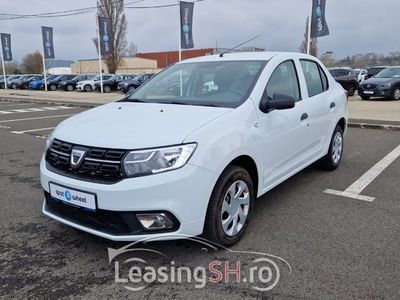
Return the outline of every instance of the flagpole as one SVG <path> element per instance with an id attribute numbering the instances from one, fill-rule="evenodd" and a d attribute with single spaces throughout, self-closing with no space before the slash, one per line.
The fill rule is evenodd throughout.
<path id="1" fill-rule="evenodd" d="M 307 41 L 307 54 L 311 54 L 311 30 L 312 22 L 313 4 L 313 0 L 311 0 L 311 8 L 308 20 L 308 24 Z"/>
<path id="2" fill-rule="evenodd" d="M 179 36 L 179 40 L 178 38 L 179 44 L 179 61 L 183 60 L 182 59 L 182 55 L 181 38 L 181 25 L 182 27 L 181 23 L 180 8 L 180 0 L 178 0 L 179 16 L 178 21 L 179 19 L 179 32 L 178 30 Z"/>
<path id="3" fill-rule="evenodd" d="M 3 51 L 1 51 L 1 60 L 3 68 L 3 72 L 4 84 L 4 89 L 7 89 L 6 75 L 5 70 L 5 64 L 3 55 Z M 0 50 L 3 50 L 4 45 L 2 45 L 2 49 Z"/>
<path id="4" fill-rule="evenodd" d="M 46 72 L 45 55 L 45 51 L 44 42 L 42 39 L 42 55 L 43 71 L 44 79 L 45 91 L 48 91 L 47 80 Z M 42 28 L 42 35 L 43 33 L 43 26 Z M 43 37 L 42 38 L 43 40 Z"/>
<path id="5" fill-rule="evenodd" d="M 99 15 L 97 15 L 96 20 L 97 25 L 98 43 L 98 52 L 99 62 L 100 80 L 100 90 L 102 94 L 103 92 L 103 83 L 102 66 L 102 62 L 101 49 L 100 36 L 99 19 L 98 21 Z"/>

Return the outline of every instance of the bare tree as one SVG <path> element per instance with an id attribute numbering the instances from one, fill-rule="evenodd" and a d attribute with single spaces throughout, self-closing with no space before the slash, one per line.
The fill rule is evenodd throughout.
<path id="1" fill-rule="evenodd" d="M 37 50 L 36 52 L 25 55 L 23 59 L 22 60 L 22 65 L 21 63 L 24 72 L 30 74 L 39 74 L 43 72 L 42 57 L 43 56 Z"/>
<path id="2" fill-rule="evenodd" d="M 133 42 L 132 41 L 129 45 L 129 47 L 127 49 L 127 56 L 130 57 L 135 57 L 138 52 L 138 48 L 136 44 Z"/>
<path id="3" fill-rule="evenodd" d="M 110 18 L 112 23 L 111 32 L 112 42 L 111 49 L 112 53 L 104 57 L 105 62 L 107 66 L 109 73 L 115 73 L 122 64 L 123 62 L 123 56 L 126 54 L 127 46 L 126 34 L 127 30 L 127 23 L 126 18 L 124 12 L 124 0 L 97 0 L 97 9 L 99 16 Z M 97 50 L 98 44 L 98 40 L 96 36 L 93 40 Z"/>
<path id="4" fill-rule="evenodd" d="M 299 48 L 300 52 L 305 53 L 307 53 L 308 37 L 308 31 L 309 21 L 309 17 L 307 17 L 306 24 L 306 28 L 304 36 L 304 39 Z M 310 54 L 316 57 L 317 57 L 318 53 L 318 39 L 316 38 L 311 38 Z"/>

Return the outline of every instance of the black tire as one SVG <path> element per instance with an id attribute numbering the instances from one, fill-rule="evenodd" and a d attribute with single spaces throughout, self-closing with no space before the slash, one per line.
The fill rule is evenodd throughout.
<path id="1" fill-rule="evenodd" d="M 354 84 L 350 84 L 348 87 L 347 92 L 348 90 L 348 96 L 352 97 L 353 96 L 354 96 L 357 89 L 357 86 Z"/>
<path id="2" fill-rule="evenodd" d="M 362 95 L 360 96 L 362 100 L 368 100 L 372 97 L 368 96 Z"/>
<path id="3" fill-rule="evenodd" d="M 85 85 L 84 87 L 84 91 L 87 92 L 91 92 L 92 91 L 92 87 L 89 85 Z"/>
<path id="4" fill-rule="evenodd" d="M 12 89 L 16 89 L 17 87 L 15 83 L 14 82 L 11 86 Z"/>
<path id="5" fill-rule="evenodd" d="M 0 86 L 1 89 L 4 89 L 5 88 L 5 84 L 3 83 L 1 83 Z"/>
<path id="6" fill-rule="evenodd" d="M 111 91 L 111 90 L 110 86 L 107 86 L 107 85 L 103 87 L 103 92 L 106 93 L 110 93 Z"/>
<path id="7" fill-rule="evenodd" d="M 72 85 L 67 85 L 66 90 L 69 91 L 73 91 L 74 90 L 74 86 Z"/>
<path id="8" fill-rule="evenodd" d="M 203 236 L 208 240 L 224 246 L 229 246 L 238 242 L 245 232 L 252 214 L 252 209 L 254 204 L 255 194 L 252 180 L 250 174 L 243 168 L 236 166 L 228 166 L 223 172 L 219 178 L 213 190 L 208 207 L 204 227 Z M 228 195 L 228 189 L 238 181 L 242 181 L 247 185 L 248 189 L 249 202 L 247 215 L 247 219 L 240 229 L 235 235 L 231 236 L 225 233 L 222 224 L 223 217 L 222 212 L 222 205 Z M 244 208 L 240 205 L 242 209 Z"/>
<path id="9" fill-rule="evenodd" d="M 50 90 L 52 91 L 56 91 L 57 90 L 57 86 L 53 84 L 52 83 L 49 87 Z"/>
<path id="10" fill-rule="evenodd" d="M 394 87 L 391 94 L 391 98 L 396 101 L 399 101 L 400 99 L 400 86 L 395 86 L 397 87 Z"/>
<path id="11" fill-rule="evenodd" d="M 329 150 L 326 156 L 323 157 L 319 162 L 321 168 L 325 170 L 330 171 L 336 170 L 339 166 L 343 156 L 344 143 L 343 130 L 341 126 L 337 125 L 332 136 L 330 143 Z M 335 139 L 338 134 L 340 134 L 342 143 L 341 144 L 341 148 L 339 160 L 335 159 L 334 152 Z"/>

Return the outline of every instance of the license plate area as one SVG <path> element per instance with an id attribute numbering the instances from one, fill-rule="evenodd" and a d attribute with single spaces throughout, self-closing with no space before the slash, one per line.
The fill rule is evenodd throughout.
<path id="1" fill-rule="evenodd" d="M 373 95 L 374 93 L 374 91 L 363 91 L 363 93 L 369 95 Z"/>
<path id="2" fill-rule="evenodd" d="M 88 210 L 96 211 L 97 207 L 97 199 L 95 194 L 67 187 L 57 184 L 50 182 L 49 185 L 50 196 L 55 199 L 60 201 L 66 204 Z"/>

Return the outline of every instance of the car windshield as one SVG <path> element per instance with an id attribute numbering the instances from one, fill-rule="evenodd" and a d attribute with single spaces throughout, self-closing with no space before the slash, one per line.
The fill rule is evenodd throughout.
<path id="1" fill-rule="evenodd" d="M 382 71 L 375 76 L 375 78 L 400 78 L 400 68 L 389 68 Z"/>
<path id="2" fill-rule="evenodd" d="M 130 95 L 125 101 L 136 101 L 154 103 L 180 104 L 210 106 L 236 108 L 247 98 L 266 61 L 219 61 L 217 62 L 183 63 L 175 65 L 169 68 L 155 76 L 140 88 Z"/>
<path id="3" fill-rule="evenodd" d="M 47 79 L 48 80 L 53 80 L 59 76 L 57 75 L 50 75 L 52 76 L 48 76 Z"/>

